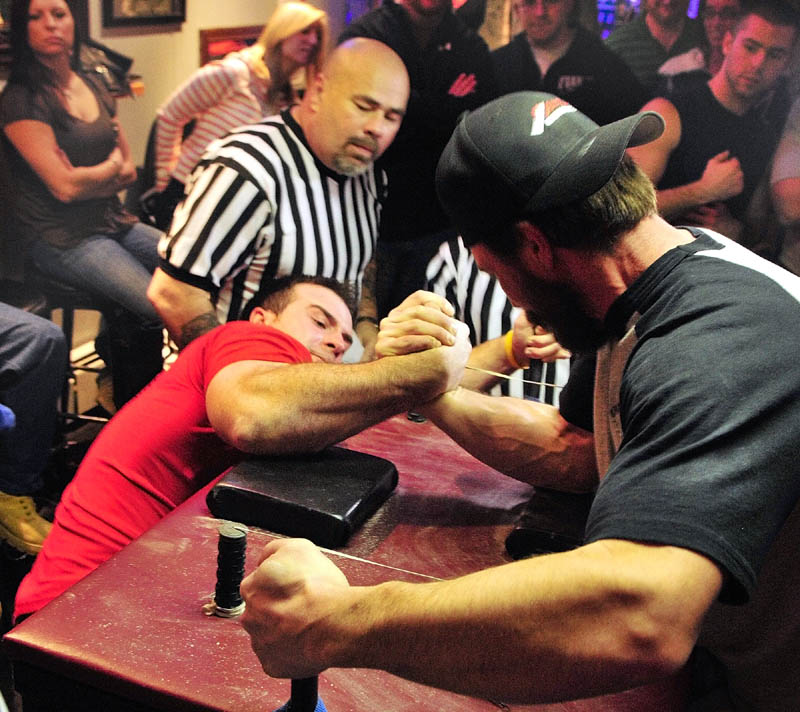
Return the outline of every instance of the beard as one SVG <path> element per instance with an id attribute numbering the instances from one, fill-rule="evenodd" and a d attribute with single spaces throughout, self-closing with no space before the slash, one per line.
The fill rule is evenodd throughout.
<path id="1" fill-rule="evenodd" d="M 374 139 L 367 137 L 350 137 L 343 147 L 333 157 L 333 165 L 335 170 L 341 174 L 350 177 L 359 175 L 365 172 L 373 165 L 378 153 L 378 143 Z M 365 160 L 362 154 L 355 156 L 348 153 L 348 146 L 352 145 L 369 150 L 373 156 L 368 160 Z"/>
<path id="2" fill-rule="evenodd" d="M 530 323 L 540 325 L 551 331 L 562 346 L 576 353 L 584 353 L 594 351 L 608 341 L 609 337 L 603 322 L 587 313 L 580 296 L 575 290 L 568 286 L 556 283 L 547 283 L 537 280 L 528 283 L 527 290 L 528 303 L 536 304 L 535 308 L 526 309 L 526 315 Z"/>

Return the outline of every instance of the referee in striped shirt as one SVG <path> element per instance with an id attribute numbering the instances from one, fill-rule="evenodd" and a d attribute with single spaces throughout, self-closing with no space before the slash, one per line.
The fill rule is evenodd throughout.
<path id="1" fill-rule="evenodd" d="M 220 324 L 238 318 L 244 306 L 264 283 L 285 275 L 307 274 L 334 278 L 351 286 L 357 306 L 356 332 L 368 355 L 377 335 L 377 314 L 374 300 L 372 258 L 387 179 L 373 164 L 392 142 L 400 126 L 409 96 L 409 80 L 403 61 L 387 46 L 374 40 L 359 38 L 340 45 L 330 56 L 323 69 L 308 88 L 301 103 L 260 123 L 243 127 L 212 143 L 190 178 L 185 199 L 175 212 L 170 230 L 159 244 L 160 262 L 147 293 L 179 347 Z"/>

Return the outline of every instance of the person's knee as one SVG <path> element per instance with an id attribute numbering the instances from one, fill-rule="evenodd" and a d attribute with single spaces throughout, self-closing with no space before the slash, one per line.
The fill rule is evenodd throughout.
<path id="1" fill-rule="evenodd" d="M 53 322 L 44 319 L 40 319 L 29 328 L 30 340 L 37 363 L 46 363 L 59 367 L 67 362 L 69 349 L 61 328 Z"/>

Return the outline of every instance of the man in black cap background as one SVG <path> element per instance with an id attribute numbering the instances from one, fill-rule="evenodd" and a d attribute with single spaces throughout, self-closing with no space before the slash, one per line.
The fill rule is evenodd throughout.
<path id="1" fill-rule="evenodd" d="M 497 99 L 462 119 L 442 156 L 436 178 L 441 200 L 483 269 L 497 276 L 509 297 L 574 352 L 598 348 L 594 401 L 594 435 L 599 481 L 582 548 L 524 560 L 452 580 L 421 585 L 394 582 L 375 587 L 351 587 L 338 569 L 309 544 L 288 539 L 265 548 L 260 567 L 242 583 L 248 609 L 241 620 L 267 673 L 303 678 L 331 666 L 380 668 L 421 682 L 477 696 L 527 703 L 588 697 L 649 682 L 679 670 L 692 657 L 704 685 L 692 694 L 714 698 L 714 709 L 800 709 L 800 691 L 794 669 L 800 650 L 800 622 L 796 613 L 800 576 L 794 560 L 800 535 L 800 482 L 795 452 L 800 433 L 800 362 L 795 355 L 800 316 L 800 280 L 717 234 L 673 227 L 657 215 L 653 185 L 624 151 L 659 137 L 664 123 L 656 113 L 643 114 L 600 127 L 553 95 L 523 92 Z M 478 458 L 508 474 L 550 487 L 536 479 L 537 464 L 558 456 L 559 433 L 541 429 L 535 404 L 515 399 L 496 399 L 457 389 L 429 403 L 422 411 Z M 377 351 L 386 355 L 430 341 L 434 345 L 445 321 L 418 296 L 390 316 L 392 329 L 379 334 Z M 558 485 L 570 491 L 595 486 L 566 468 Z M 762 364 L 777 359 L 784 366 L 779 378 Z"/>

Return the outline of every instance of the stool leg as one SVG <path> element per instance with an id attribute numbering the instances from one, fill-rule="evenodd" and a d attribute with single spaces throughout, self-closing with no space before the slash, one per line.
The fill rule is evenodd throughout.
<path id="1" fill-rule="evenodd" d="M 66 413 L 70 411 L 70 393 L 75 392 L 75 400 L 77 400 L 75 376 L 72 366 L 70 353 L 73 347 L 74 321 L 74 308 L 71 306 L 62 306 L 62 330 L 64 334 L 68 350 L 68 367 L 67 376 L 62 391 L 61 404 L 62 412 Z"/>

